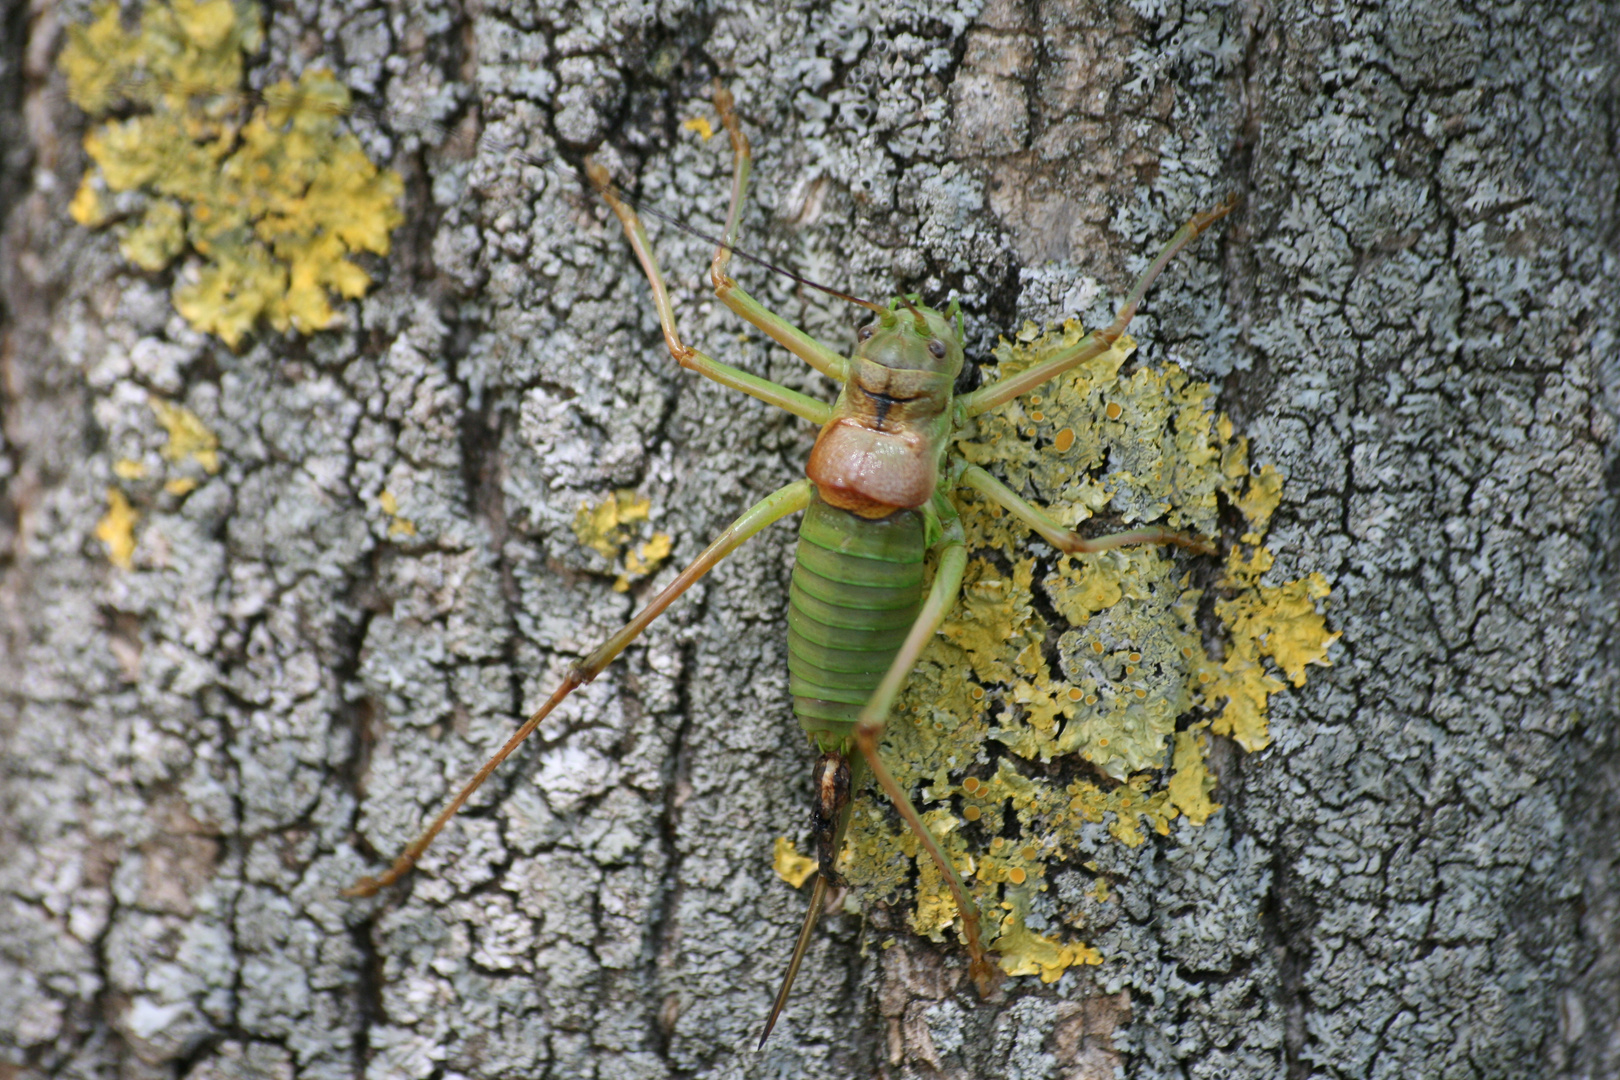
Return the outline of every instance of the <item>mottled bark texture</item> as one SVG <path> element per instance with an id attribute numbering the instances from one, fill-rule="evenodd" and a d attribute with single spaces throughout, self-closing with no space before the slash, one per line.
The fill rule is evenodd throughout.
<path id="1" fill-rule="evenodd" d="M 0 1075 L 147 1077 L 1620 1077 L 1620 762 L 1616 744 L 1617 514 L 1616 76 L 1613 4 L 1082 3 L 530 4 L 501 0 L 273 4 L 255 81 L 326 63 L 369 104 L 352 125 L 407 180 L 409 220 L 343 327 L 304 338 L 261 332 L 235 354 L 173 313 L 168 278 L 146 277 L 65 213 L 86 158 L 53 56 L 83 4 L 11 0 L 0 23 L 0 395 Z M 506 146 L 575 161 L 593 149 L 653 202 L 713 227 L 725 210 L 726 148 L 682 130 L 719 74 L 736 93 L 759 159 L 744 235 L 773 260 L 864 294 L 959 292 L 979 356 L 997 333 L 1080 306 L 1095 318 L 1179 220 L 1233 190 L 1245 205 L 1162 281 L 1137 329 L 1147 360 L 1176 358 L 1222 384 L 1222 404 L 1289 481 L 1271 543 L 1288 577 L 1319 569 L 1333 581 L 1334 667 L 1276 701 L 1271 749 L 1222 757 L 1219 815 L 1135 849 L 1100 845 L 1119 897 L 1091 938 L 1109 962 L 981 1002 L 965 983 L 961 951 L 913 939 L 883 910 L 829 920 L 782 1027 L 762 1054 L 753 1043 L 804 902 L 768 870 L 771 837 L 803 830 L 810 756 L 789 719 L 783 658 L 788 530 L 742 550 L 511 762 L 405 886 L 363 904 L 337 892 L 393 852 L 575 659 L 633 609 L 569 529 L 579 503 L 625 486 L 649 495 L 679 559 L 803 465 L 806 425 L 674 368 L 622 235 L 578 183 L 522 165 Z M 115 461 L 159 446 L 149 395 L 183 402 L 219 434 L 224 468 L 189 496 L 143 502 L 133 569 L 114 569 L 94 535 Z M 725 359 L 821 395 L 830 388 L 704 297 L 707 245 L 662 229 L 655 237 L 689 337 Z M 748 269 L 744 283 L 786 315 L 847 348 L 852 310 Z M 416 534 L 390 533 L 385 488 Z"/>

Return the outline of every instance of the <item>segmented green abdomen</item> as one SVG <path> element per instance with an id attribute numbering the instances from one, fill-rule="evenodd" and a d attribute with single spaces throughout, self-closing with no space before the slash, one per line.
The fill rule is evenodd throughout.
<path id="1" fill-rule="evenodd" d="M 926 532 L 922 513 L 907 509 L 875 522 L 829 505 L 815 497 L 803 518 L 792 581 L 789 618 L 790 690 L 801 726 L 809 733 L 823 732 L 841 738 L 848 735 L 861 710 L 885 674 L 921 609 Z"/>

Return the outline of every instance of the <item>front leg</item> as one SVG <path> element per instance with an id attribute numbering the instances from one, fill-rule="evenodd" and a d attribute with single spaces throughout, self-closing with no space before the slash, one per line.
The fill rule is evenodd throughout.
<path id="1" fill-rule="evenodd" d="M 619 219 L 649 281 L 666 343 L 672 355 L 682 366 L 728 387 L 745 393 L 790 412 L 819 426 L 831 418 L 831 406 L 791 389 L 714 360 L 687 345 L 681 340 L 664 280 L 641 221 L 633 209 L 617 196 L 606 169 L 597 163 L 587 161 L 588 175 Z"/>
<path id="2" fill-rule="evenodd" d="M 1029 369 L 980 388 L 964 397 L 961 403 L 964 417 L 975 416 L 1028 392 L 1086 361 L 1109 350 L 1121 339 L 1148 289 L 1173 257 L 1217 221 L 1237 207 L 1237 196 L 1231 196 L 1217 206 L 1197 215 L 1180 228 L 1153 262 L 1144 270 L 1110 326 L 1092 331 L 1070 348 Z"/>
<path id="3" fill-rule="evenodd" d="M 1088 538 L 1066 528 L 1042 509 L 1026 501 L 980 466 L 970 466 L 962 472 L 961 483 L 985 496 L 1007 510 L 1058 549 L 1068 554 L 1091 553 L 1140 544 L 1171 544 L 1208 556 L 1217 550 L 1211 541 L 1194 535 L 1162 527 L 1152 527 Z"/>
<path id="4" fill-rule="evenodd" d="M 732 143 L 734 155 L 734 169 L 730 204 L 723 241 L 717 248 L 711 266 L 711 278 L 717 297 L 731 310 L 760 329 L 819 372 L 841 384 L 847 378 L 847 361 L 840 353 L 771 312 L 741 289 L 727 272 L 739 225 L 741 208 L 751 170 L 751 154 L 748 141 L 736 117 L 732 94 L 717 84 L 714 97 L 716 109 Z M 852 296 L 826 291 L 858 303 L 863 303 Z"/>

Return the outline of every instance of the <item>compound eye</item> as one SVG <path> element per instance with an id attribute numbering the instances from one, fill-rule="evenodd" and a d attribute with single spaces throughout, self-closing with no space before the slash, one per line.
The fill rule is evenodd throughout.
<path id="1" fill-rule="evenodd" d="M 857 342 L 864 343 L 872 338 L 876 331 L 876 324 L 869 324 L 860 328 L 857 332 Z"/>
<path id="2" fill-rule="evenodd" d="M 947 354 L 947 346 L 945 342 L 936 338 L 931 340 L 928 345 L 928 350 L 933 357 L 941 360 L 945 358 Z"/>

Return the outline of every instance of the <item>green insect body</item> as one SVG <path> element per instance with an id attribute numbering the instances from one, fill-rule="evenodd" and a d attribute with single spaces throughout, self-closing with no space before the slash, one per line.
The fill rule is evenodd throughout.
<path id="1" fill-rule="evenodd" d="M 712 359 L 682 342 L 661 273 L 637 214 L 614 192 L 603 169 L 591 164 L 590 177 L 620 220 L 648 279 L 667 344 L 681 366 L 799 415 L 821 428 L 803 478 L 777 491 L 746 511 L 623 628 L 582 661 L 381 877 L 363 879 L 349 893 L 368 896 L 402 877 L 480 784 L 574 690 L 593 679 L 684 591 L 748 539 L 793 513 L 803 512 L 788 609 L 790 689 L 798 722 L 821 753 L 815 765 L 812 828 L 818 872 L 804 923 L 765 1030 L 767 1037 L 787 999 L 830 885 L 839 880 L 838 859 L 850 818 L 851 795 L 870 772 L 926 852 L 950 891 L 975 984 L 988 995 L 1002 974 L 985 952 L 979 911 L 960 875 L 882 759 L 878 742 L 892 705 L 927 643 L 957 604 L 968 562 L 965 533 L 950 493 L 963 487 L 1002 507 L 1064 553 L 1092 552 L 1138 544 L 1174 544 L 1206 555 L 1214 550 L 1209 541 L 1160 527 L 1083 539 L 980 468 L 947 455 L 954 433 L 975 418 L 1116 347 L 1145 290 L 1172 256 L 1233 207 L 1230 201 L 1185 225 L 1141 276 L 1114 323 L 1029 368 L 957 398 L 952 390 L 963 365 L 962 321 L 954 303 L 941 313 L 911 297 L 895 297 L 886 307 L 836 293 L 875 312 L 848 358 L 761 307 L 726 274 L 749 170 L 749 150 L 725 90 L 717 90 L 715 102 L 733 145 L 736 163 L 726 232 L 711 267 L 716 294 L 728 307 L 842 386 L 832 406 Z"/>
<path id="2" fill-rule="evenodd" d="M 924 513 L 903 509 L 875 521 L 833 506 L 814 497 L 802 519 L 790 592 L 788 648 L 791 695 L 798 722 L 822 753 L 815 766 L 812 828 L 818 871 L 806 919 L 765 1031 L 767 1036 L 783 1006 L 824 902 L 827 885 L 836 879 L 836 865 L 849 819 L 849 799 L 856 786 L 856 729 L 861 715 L 916 624 L 922 605 L 928 530 Z"/>
<path id="3" fill-rule="evenodd" d="M 790 599 L 789 636 L 791 691 L 800 724 L 825 750 L 845 745 L 922 611 L 925 554 L 943 533 L 935 498 L 945 445 L 953 428 L 948 413 L 953 382 L 963 364 L 959 328 L 945 317 L 913 307 L 914 316 L 884 310 L 877 324 L 863 329 L 844 387 L 813 449 L 806 472 L 816 491 L 801 525 Z"/>
<path id="4" fill-rule="evenodd" d="M 938 473 L 953 426 L 949 412 L 953 383 L 963 364 L 959 322 L 912 305 L 909 316 L 896 312 L 899 301 L 863 331 L 842 391 L 818 439 L 806 471 L 816 490 L 802 520 L 790 593 L 789 640 L 790 691 L 800 725 L 822 751 L 815 770 L 812 828 L 818 871 L 806 919 L 762 1037 L 767 1037 L 785 1003 L 823 904 L 828 883 L 840 880 L 836 864 L 848 823 L 850 793 L 856 786 L 858 733 L 874 702 L 888 703 L 881 686 L 891 670 L 909 671 L 917 655 L 897 666 L 901 651 L 923 625 L 924 559 L 952 524 L 951 539 L 961 541 L 953 506 L 938 495 Z M 978 946 L 974 916 L 967 915 L 976 980 L 987 987 L 994 977 Z M 903 798 L 897 802 L 911 821 L 917 812 Z M 919 837 L 928 835 L 918 818 Z"/>
<path id="5" fill-rule="evenodd" d="M 920 611 L 927 544 L 923 514 L 906 509 L 879 521 L 866 520 L 816 499 L 804 513 L 790 592 L 788 647 L 794 711 L 803 728 L 825 751 L 850 740 L 860 712 L 891 665 Z"/>

